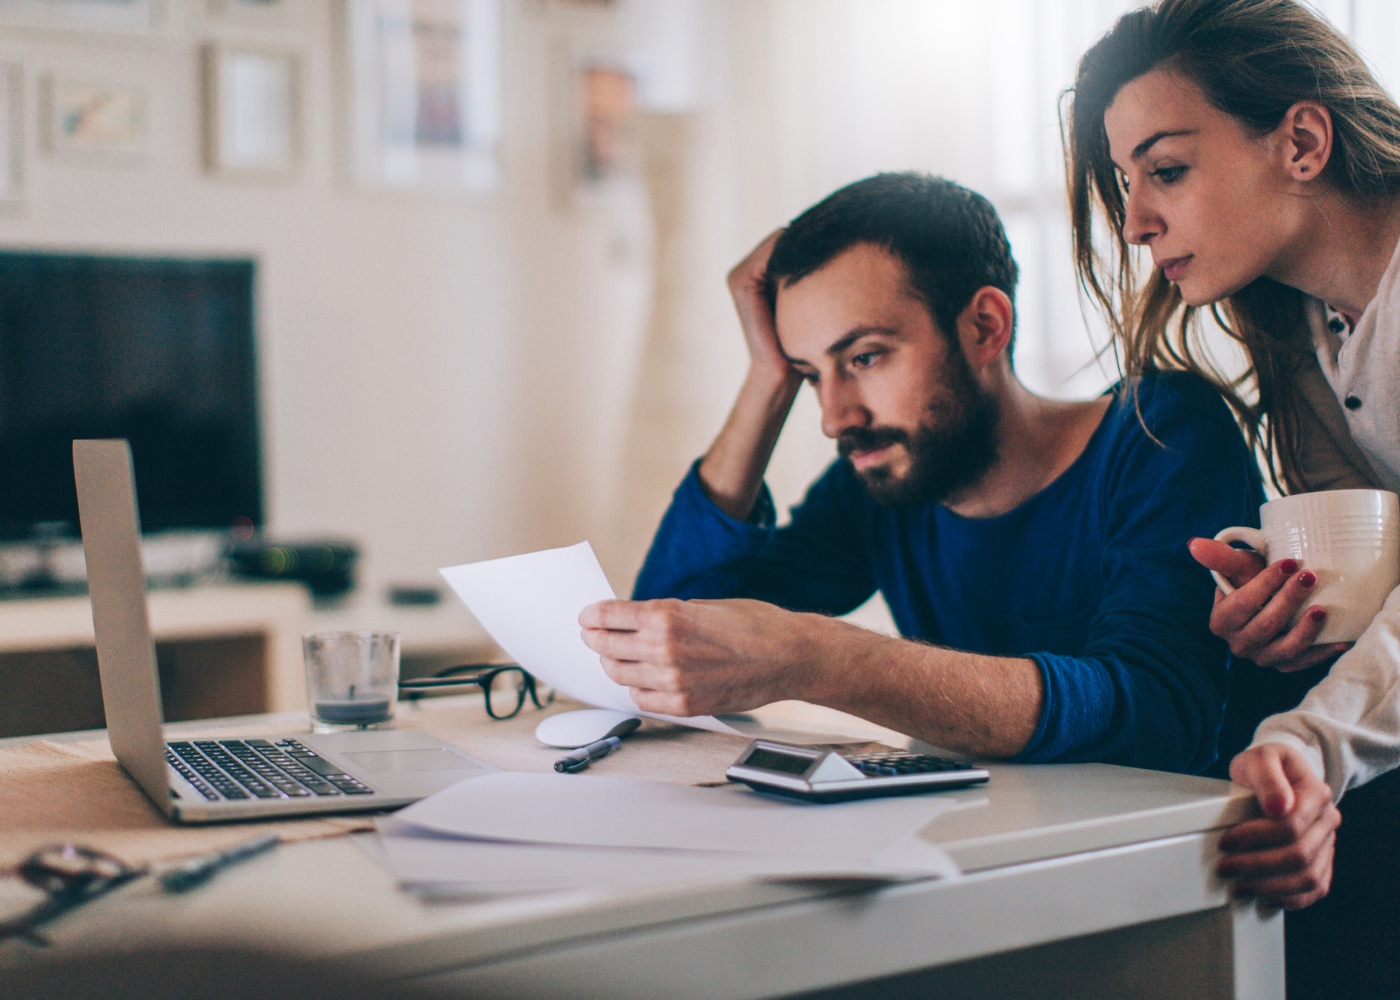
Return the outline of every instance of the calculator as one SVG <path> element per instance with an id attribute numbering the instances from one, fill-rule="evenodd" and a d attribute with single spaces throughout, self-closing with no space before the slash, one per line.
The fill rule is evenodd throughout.
<path id="1" fill-rule="evenodd" d="M 989 781 L 990 773 L 974 764 L 940 757 L 895 750 L 846 755 L 834 751 L 756 739 L 725 772 L 729 780 L 745 784 L 757 791 L 819 803 L 845 801 L 862 798 L 914 794 L 980 784 Z"/>

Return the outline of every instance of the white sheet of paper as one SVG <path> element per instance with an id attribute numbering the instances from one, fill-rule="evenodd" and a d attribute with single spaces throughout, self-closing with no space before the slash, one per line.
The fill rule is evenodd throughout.
<path id="1" fill-rule="evenodd" d="M 394 816 L 378 819 L 378 852 L 373 852 L 405 888 L 437 895 L 456 893 L 494 894 L 688 883 L 735 879 L 780 880 L 858 880 L 878 882 L 957 875 L 957 868 L 942 850 L 924 841 L 907 846 L 887 861 L 881 857 L 868 861 L 735 852 L 648 850 L 509 843 L 458 838 L 413 827 Z"/>
<path id="2" fill-rule="evenodd" d="M 587 846 L 744 852 L 809 858 L 868 862 L 927 824 L 954 802 L 931 794 L 820 805 L 779 800 L 736 786 L 709 788 L 582 774 L 499 772 L 456 784 L 395 814 L 400 822 L 447 834 L 491 840 Z"/>
<path id="3" fill-rule="evenodd" d="M 441 569 L 440 573 L 495 640 L 519 664 L 541 681 L 572 698 L 599 707 L 623 711 L 692 727 L 740 735 L 744 734 L 709 715 L 683 718 L 639 711 L 626 688 L 613 682 L 604 672 L 598 655 L 583 643 L 578 618 L 585 606 L 616 597 L 588 541 L 572 546 Z"/>

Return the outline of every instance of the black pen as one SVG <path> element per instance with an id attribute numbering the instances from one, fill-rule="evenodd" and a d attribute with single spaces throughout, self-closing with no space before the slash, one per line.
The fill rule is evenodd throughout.
<path id="1" fill-rule="evenodd" d="M 167 891 L 180 892 L 201 884 L 220 870 L 270 849 L 279 842 L 277 833 L 269 833 L 217 853 L 197 858 L 163 873 L 159 878 Z"/>
<path id="2" fill-rule="evenodd" d="M 556 761 L 554 767 L 557 772 L 568 773 L 580 771 L 588 767 L 592 761 L 606 756 L 621 746 L 621 738 L 613 736 L 575 750 Z"/>

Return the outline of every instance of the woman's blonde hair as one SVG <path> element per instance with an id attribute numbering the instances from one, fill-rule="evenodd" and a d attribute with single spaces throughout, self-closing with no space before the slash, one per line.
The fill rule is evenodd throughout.
<path id="1" fill-rule="evenodd" d="M 1324 175 L 1337 190 L 1362 202 L 1380 201 L 1400 192 L 1400 106 L 1383 90 L 1347 39 L 1316 14 L 1293 0 L 1165 0 L 1125 15 L 1081 58 L 1065 124 L 1067 169 L 1075 262 L 1083 288 L 1105 313 L 1119 349 L 1125 375 L 1132 378 L 1154 370 L 1183 369 L 1204 376 L 1226 396 L 1252 446 L 1261 454 L 1277 486 L 1292 493 L 1308 489 L 1298 464 L 1300 408 L 1305 405 L 1294 373 L 1312 349 L 1305 316 L 1305 295 L 1263 276 L 1209 309 L 1218 323 L 1247 353 L 1251 369 L 1235 379 L 1222 375 L 1204 346 L 1198 308 L 1184 305 L 1178 289 L 1157 269 L 1140 285 L 1123 234 L 1126 196 L 1111 159 L 1103 121 L 1105 111 L 1124 85 L 1157 68 L 1170 68 L 1195 82 L 1213 106 L 1236 119 L 1250 133 L 1261 136 L 1274 130 L 1297 101 L 1316 101 L 1329 111 L 1335 138 Z M 1096 207 L 1108 218 L 1111 240 L 1105 254 L 1093 242 Z"/>

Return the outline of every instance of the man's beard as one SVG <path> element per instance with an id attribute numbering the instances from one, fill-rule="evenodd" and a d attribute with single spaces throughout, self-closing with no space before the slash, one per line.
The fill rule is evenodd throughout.
<path id="1" fill-rule="evenodd" d="M 853 452 L 873 450 L 893 444 L 903 444 L 910 457 L 909 471 L 897 479 L 886 465 L 856 471 L 871 497 L 884 507 L 901 507 L 946 500 L 978 482 L 995 460 L 997 452 L 997 429 L 1000 413 L 996 398 L 977 384 L 965 359 L 955 351 L 950 359 L 951 367 L 941 398 L 928 405 L 929 419 L 911 432 L 896 427 L 852 428 L 838 437 L 838 455 L 847 459 Z"/>

